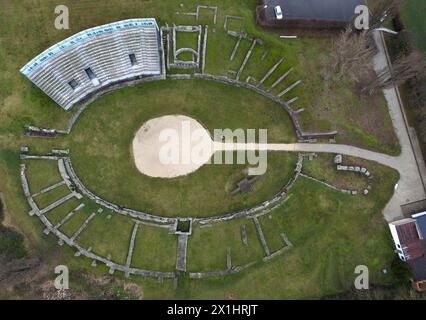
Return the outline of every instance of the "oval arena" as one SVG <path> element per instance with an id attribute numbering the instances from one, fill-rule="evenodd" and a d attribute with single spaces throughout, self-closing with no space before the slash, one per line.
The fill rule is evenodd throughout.
<path id="1" fill-rule="evenodd" d="M 39 153 L 23 148 L 21 152 L 20 181 L 30 209 L 28 215 L 41 221 L 46 235 L 55 235 L 59 245 L 67 245 L 75 251 L 75 256 L 88 258 L 92 267 L 106 266 L 110 274 L 117 272 L 130 276 L 176 279 L 184 272 L 192 279 L 230 275 L 254 266 L 268 263 L 297 249 L 298 244 L 309 241 L 309 234 L 314 228 L 310 223 L 315 220 L 319 226 L 325 218 L 317 212 L 317 207 L 327 212 L 331 203 L 356 205 L 354 199 L 367 199 L 379 189 L 382 175 L 388 172 L 381 165 L 403 172 L 405 168 L 397 157 L 336 143 L 337 130 L 304 131 L 300 118 L 305 109 L 296 106 L 304 79 L 298 75 L 295 61 L 268 47 L 261 38 L 221 27 L 212 21 L 208 24 L 165 24 L 160 27 L 152 17 L 113 22 L 81 31 L 47 49 L 21 68 L 21 73 L 69 115 L 63 127 L 48 128 L 32 125 L 27 127 L 27 136 L 44 138 L 48 147 L 58 142 L 62 147 Z M 157 158 L 161 145 L 157 143 L 162 130 L 177 129 L 183 120 L 191 122 L 191 127 L 201 129 L 215 147 L 211 152 L 226 150 L 226 144 L 214 140 L 212 133 L 215 128 L 268 129 L 268 143 L 263 146 L 268 155 L 268 172 L 257 177 L 249 175 L 250 164 L 215 165 L 207 163 L 168 165 L 159 162 Z M 348 187 L 311 176 L 303 167 L 312 168 L 312 163 L 321 154 L 339 155 L 344 158 L 332 166 L 338 174 L 351 175 L 357 182 Z M 316 203 L 308 212 L 298 212 L 310 227 L 306 229 L 299 228 L 296 215 L 282 213 L 304 207 L 305 198 Z M 211 66 L 220 53 L 233 69 L 215 73 Z M 231 42 L 222 53 L 210 48 L 213 44 L 219 47 L 215 34 L 221 31 Z M 228 144 L 228 151 L 234 152 L 251 149 L 247 145 L 236 147 Z M 331 195 L 326 199 L 317 195 L 324 187 Z M 265 67 L 257 74 L 253 71 L 258 64 Z M 363 158 L 358 165 L 354 157 Z M 369 209 L 375 205 L 368 202 Z"/>

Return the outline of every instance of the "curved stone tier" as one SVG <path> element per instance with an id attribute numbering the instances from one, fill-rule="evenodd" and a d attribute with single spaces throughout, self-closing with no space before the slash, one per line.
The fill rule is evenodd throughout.
<path id="1" fill-rule="evenodd" d="M 21 164 L 21 184 L 26 198 L 31 208 L 30 215 L 36 215 L 45 226 L 44 234 L 48 234 L 53 233 L 58 239 L 58 245 L 66 244 L 76 250 L 75 256 L 83 256 L 92 260 L 92 266 L 96 266 L 99 263 L 105 264 L 109 269 L 110 274 L 119 271 L 124 273 L 127 277 L 131 275 L 136 275 L 144 277 L 154 277 L 160 279 L 176 277 L 176 272 L 172 271 L 168 271 L 149 270 L 131 267 L 132 257 L 134 249 L 136 234 L 140 224 L 145 224 L 162 228 L 167 228 L 172 229 L 173 225 L 164 225 L 136 220 L 132 232 L 127 255 L 126 264 L 120 264 L 113 261 L 109 257 L 105 258 L 94 253 L 91 247 L 85 248 L 78 243 L 78 238 L 95 216 L 103 211 L 94 212 L 82 223 L 72 236 L 68 236 L 59 230 L 63 223 L 70 219 L 72 215 L 83 208 L 84 204 L 82 203 L 64 217 L 60 222 L 55 225 L 46 217 L 46 213 L 74 197 L 81 200 L 83 196 L 74 190 L 80 185 L 75 185 L 73 174 L 69 172 L 69 158 L 46 159 L 34 157 L 25 158 L 26 160 L 39 159 L 43 159 L 47 161 L 58 161 L 58 166 L 60 174 L 63 179 L 63 183 L 58 183 L 41 191 L 41 192 L 47 192 L 64 183 L 69 188 L 70 194 L 42 209 L 38 207 L 33 198 L 39 195 L 31 193 L 26 173 L 27 168 L 25 164 Z M 227 269 L 221 270 L 202 272 L 189 272 L 190 278 L 201 278 L 232 274 L 240 272 L 257 263 L 254 261 L 242 266 L 233 266 L 231 258 L 230 251 L 227 252 Z M 274 252 L 270 252 L 258 220 L 258 217 L 269 212 L 268 210 L 253 216 L 247 216 L 247 218 L 252 219 L 255 224 L 263 245 L 265 254 L 263 262 L 282 254 L 293 246 L 284 234 L 282 235 L 285 246 L 281 249 Z M 184 245 L 183 252 L 179 247 L 176 258 L 176 270 L 181 271 L 186 271 L 186 247 L 188 239 L 188 234 L 177 234 L 179 241 L 184 238 Z M 100 205 L 122 214 L 134 217 L 134 211 L 129 209 L 122 209 L 117 211 L 118 206 L 105 202 L 99 198 L 91 198 L 96 196 L 87 194 L 83 190 L 83 194 L 94 200 Z M 177 224 L 177 220 L 175 219 L 150 216 L 148 220 L 160 222 L 176 220 L 175 225 Z M 218 218 L 206 220 L 203 223 L 212 222 L 217 222 L 237 217 L 237 214 L 226 219 Z M 300 173 L 299 171 L 289 184 L 292 184 Z M 297 168 L 301 168 L 301 162 L 299 162 Z M 303 157 L 299 157 L 299 161 L 302 161 Z"/>
<path id="2" fill-rule="evenodd" d="M 331 138 L 337 136 L 337 131 L 314 133 L 304 132 L 299 123 L 298 116 L 298 112 L 294 111 L 289 104 L 266 90 L 248 83 L 232 79 L 226 76 L 220 76 L 208 74 L 195 73 L 193 74 L 176 74 L 167 76 L 168 79 L 175 80 L 200 79 L 213 81 L 241 88 L 245 88 L 255 92 L 275 102 L 283 109 L 287 112 L 291 119 L 298 139 L 303 140 L 318 138 Z M 78 109 L 71 117 L 68 122 L 65 130 L 55 130 L 58 132 L 64 132 L 70 134 L 74 125 L 83 111 L 88 107 L 96 100 L 100 97 L 107 94 L 121 89 L 122 88 L 159 80 L 164 80 L 164 77 L 160 76 L 156 76 L 154 77 L 123 81 L 104 88 L 95 93 L 88 99 L 82 102 Z"/>
<path id="3" fill-rule="evenodd" d="M 92 192 L 81 182 L 74 169 L 70 158 L 65 158 L 64 161 L 67 173 L 74 186 L 84 195 L 98 204 L 106 208 L 114 211 L 120 214 L 129 216 L 133 218 L 148 221 L 164 224 L 175 224 L 180 218 L 166 217 L 139 211 L 132 209 L 126 208 L 110 202 L 99 197 Z M 202 224 L 206 224 L 214 222 L 225 221 L 231 220 L 240 217 L 254 215 L 260 212 L 271 210 L 285 198 L 289 190 L 300 175 L 303 161 L 303 156 L 299 154 L 299 158 L 295 168 L 295 174 L 278 193 L 269 199 L 256 206 L 227 214 L 203 218 L 193 218 L 193 221 Z"/>
<path id="4" fill-rule="evenodd" d="M 155 19 L 130 19 L 95 27 L 82 31 L 52 46 L 26 64 L 21 70 L 23 74 L 64 109 L 69 110 L 75 104 L 94 92 L 113 83 L 127 79 L 144 76 L 154 76 L 162 74 L 161 55 L 161 44 L 159 31 Z"/>

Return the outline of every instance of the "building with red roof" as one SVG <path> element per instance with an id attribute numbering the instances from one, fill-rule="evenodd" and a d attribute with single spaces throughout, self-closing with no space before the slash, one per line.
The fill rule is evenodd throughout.
<path id="1" fill-rule="evenodd" d="M 389 226 L 396 248 L 396 250 L 400 259 L 408 263 L 413 273 L 413 284 L 417 291 L 426 291 L 426 211 L 411 215 L 411 218 L 407 218 L 390 223 Z"/>

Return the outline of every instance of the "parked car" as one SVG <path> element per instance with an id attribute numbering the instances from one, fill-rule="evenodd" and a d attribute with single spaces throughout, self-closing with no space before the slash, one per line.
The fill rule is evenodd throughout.
<path id="1" fill-rule="evenodd" d="M 279 6 L 275 6 L 274 9 L 276 17 L 278 20 L 282 20 L 283 18 L 283 16 L 282 11 L 280 6 L 278 5 Z"/>

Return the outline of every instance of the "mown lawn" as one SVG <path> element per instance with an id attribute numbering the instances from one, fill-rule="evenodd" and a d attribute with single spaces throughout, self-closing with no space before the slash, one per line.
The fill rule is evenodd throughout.
<path id="1" fill-rule="evenodd" d="M 183 48 L 190 48 L 196 51 L 197 51 L 198 45 L 198 32 L 177 32 L 176 37 L 176 50 Z M 188 61 L 192 61 L 192 60 L 196 61 L 196 57 L 192 57 L 192 53 L 188 52 L 182 52 L 177 58 L 180 60 Z M 172 50 L 171 53 L 172 55 Z"/>
<path id="2" fill-rule="evenodd" d="M 56 188 L 48 192 L 44 193 L 40 195 L 35 198 L 35 202 L 38 204 L 39 208 L 44 208 L 53 203 L 61 199 L 70 194 L 70 190 L 69 189 L 66 185 L 62 185 L 62 186 Z"/>
<path id="3" fill-rule="evenodd" d="M 169 233 L 169 229 L 140 224 L 138 230 L 138 232 L 136 237 L 131 266 L 137 268 L 152 270 L 171 271 L 175 271 L 177 246 L 177 236 Z"/>
<path id="4" fill-rule="evenodd" d="M 189 239 L 188 246 L 188 255 L 187 259 L 188 267 L 188 271 L 195 272 L 226 270 L 227 265 L 227 251 L 230 247 L 231 253 L 232 266 L 242 266 L 249 263 L 260 260 L 264 254 L 263 249 L 257 237 L 253 222 L 245 218 L 241 218 L 226 222 L 214 223 L 210 226 L 204 226 L 194 225 L 193 233 Z M 248 245 L 246 247 L 242 241 L 240 229 L 241 225 L 246 225 Z"/>
<path id="5" fill-rule="evenodd" d="M 50 222 L 54 225 L 55 225 L 59 222 L 70 212 L 79 206 L 80 202 L 80 201 L 75 198 L 72 198 L 63 204 L 59 206 L 45 214 L 45 215 Z"/>
<path id="6" fill-rule="evenodd" d="M 75 126 L 68 140 L 73 164 L 77 173 L 88 188 L 100 196 L 119 205 L 167 216 L 208 216 L 226 213 L 259 203 L 275 194 L 291 177 L 296 160 L 296 154 L 279 154 L 269 153 L 267 172 L 255 183 L 251 192 L 232 196 L 231 192 L 240 180 L 247 176 L 246 172 L 249 165 L 205 165 L 196 172 L 187 176 L 170 179 L 152 178 L 141 174 L 136 169 L 131 152 L 131 145 L 135 133 L 145 121 L 155 117 L 170 114 L 184 114 L 199 120 L 210 132 L 213 137 L 213 129 L 268 129 L 268 142 L 294 142 L 294 135 L 288 115 L 271 101 L 253 94 L 247 90 L 240 90 L 213 82 L 188 80 L 177 82 L 172 81 L 152 83 L 142 87 L 128 88 L 99 99 L 84 112 Z"/>
<path id="7" fill-rule="evenodd" d="M 304 161 L 303 173 L 315 178 L 333 185 L 341 189 L 361 191 L 369 185 L 377 184 L 377 179 L 379 179 L 382 171 L 382 167 L 372 162 L 347 156 L 343 156 L 343 161 L 341 165 L 366 167 L 367 170 L 371 173 L 371 177 L 367 177 L 363 174 L 355 172 L 347 172 L 337 171 L 336 165 L 334 161 L 335 154 L 321 154 L 311 161 L 307 159 Z"/>
<path id="8" fill-rule="evenodd" d="M 393 184 L 397 179 L 397 173 L 385 168 L 383 174 L 388 177 L 372 192 L 371 196 L 360 201 L 358 197 L 354 197 L 337 192 L 304 178 L 299 178 L 291 192 L 291 198 L 283 207 L 273 212 L 271 220 L 266 216 L 262 227 L 268 242 L 277 247 L 279 240 L 275 237 L 277 232 L 284 231 L 294 247 L 282 255 L 266 263 L 250 268 L 241 274 L 220 278 L 192 281 L 187 289 L 187 296 L 201 298 L 223 298 L 231 292 L 236 299 L 255 299 L 319 298 L 325 294 L 344 291 L 352 287 L 356 275 L 353 271 L 357 265 L 367 265 L 370 272 L 370 283 L 392 283 L 392 275 L 380 273 L 382 268 L 389 267 L 394 258 L 393 246 L 385 223 L 378 212 L 392 192 Z M 216 258 L 216 264 L 223 267 L 226 258 L 222 244 L 215 251 L 212 247 L 210 253 L 204 253 L 205 260 Z M 221 231 L 220 238 L 226 239 Z"/>
<path id="9" fill-rule="evenodd" d="M 37 193 L 46 188 L 56 183 L 61 181 L 62 179 L 59 173 L 58 165 L 58 161 L 43 161 L 34 160 L 30 161 L 26 161 L 27 177 L 31 193 L 33 194 Z"/>
<path id="10" fill-rule="evenodd" d="M 112 261 L 125 265 L 132 231 L 134 224 L 132 220 L 115 213 L 113 213 L 111 218 L 108 218 L 109 213 L 105 210 L 104 212 L 95 216 L 77 239 L 79 244 L 87 249 L 91 246 L 94 253 L 106 258 L 110 255 Z M 76 217 L 82 224 L 85 220 L 81 217 L 87 218 L 90 213 L 80 212 L 80 217 Z M 63 227 L 68 227 L 66 223 Z"/>

